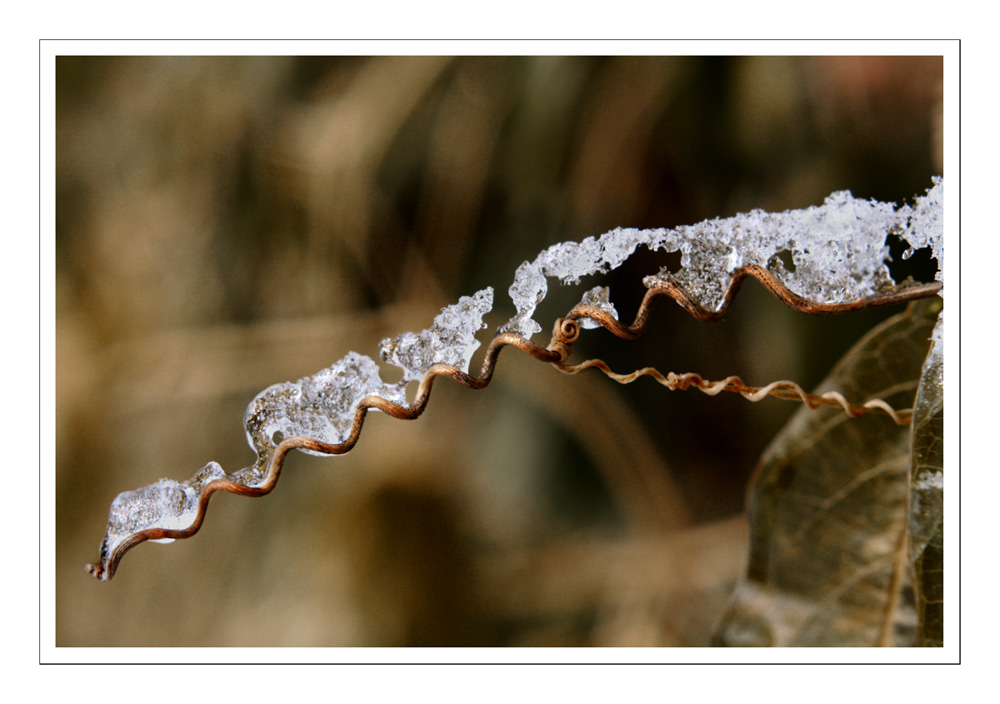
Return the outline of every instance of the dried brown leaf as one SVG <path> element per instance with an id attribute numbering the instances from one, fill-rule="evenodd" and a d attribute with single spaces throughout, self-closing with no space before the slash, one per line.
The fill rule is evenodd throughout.
<path id="1" fill-rule="evenodd" d="M 910 557 L 912 564 L 918 621 L 917 644 L 924 646 L 943 646 L 943 486 L 943 357 L 932 353 L 928 357 L 923 368 L 914 406 L 912 430 L 912 457 L 909 512 Z M 944 325 L 939 318 L 938 327 Z"/>
<path id="2" fill-rule="evenodd" d="M 801 409 L 771 444 L 759 464 L 750 492 L 751 543 L 747 573 L 716 633 L 717 644 L 735 646 L 787 646 L 908 645 L 914 642 L 915 620 L 909 576 L 907 546 L 907 516 L 910 439 L 908 429 L 894 425 L 890 419 L 873 415 L 852 419 L 832 411 Z M 881 397 L 897 408 L 908 406 L 914 396 L 934 318 L 928 304 L 921 302 L 874 329 L 851 349 L 816 392 L 836 390 L 851 398 Z"/>

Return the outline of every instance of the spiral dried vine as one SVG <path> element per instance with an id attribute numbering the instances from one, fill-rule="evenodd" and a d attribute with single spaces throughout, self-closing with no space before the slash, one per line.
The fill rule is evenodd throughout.
<path id="1" fill-rule="evenodd" d="M 421 380 L 413 404 L 404 405 L 373 395 L 366 396 L 357 404 L 349 434 L 341 443 L 330 443 L 308 437 L 296 436 L 281 439 L 267 459 L 261 480 L 251 484 L 241 481 L 234 475 L 211 480 L 202 487 L 197 497 L 196 510 L 190 524 L 184 528 L 153 527 L 134 532 L 112 545 L 106 541 L 99 564 L 87 564 L 86 570 L 98 579 L 106 581 L 112 578 L 123 555 L 133 547 L 147 540 L 169 541 L 193 536 L 201 527 L 211 495 L 218 491 L 253 497 L 264 496 L 273 490 L 279 478 L 284 461 L 289 451 L 296 449 L 323 455 L 341 455 L 351 450 L 358 441 L 368 411 L 374 409 L 396 418 L 410 420 L 418 418 L 425 411 L 436 377 L 445 377 L 472 389 L 482 389 L 488 386 L 493 375 L 500 350 L 507 346 L 512 346 L 537 359 L 550 363 L 558 360 L 558 354 L 541 348 L 516 334 L 502 333 L 494 337 L 485 354 L 480 376 L 473 376 L 451 365 L 438 363 L 431 366 Z"/>
<path id="2" fill-rule="evenodd" d="M 811 409 L 823 407 L 839 407 L 851 418 L 874 412 L 884 413 L 900 426 L 910 424 L 912 409 L 894 409 L 882 399 L 871 399 L 861 404 L 852 404 L 840 393 L 832 391 L 817 395 L 807 392 L 794 382 L 786 380 L 775 381 L 761 387 L 748 385 L 736 375 L 717 381 L 709 381 L 695 373 L 663 373 L 650 366 L 625 374 L 616 373 L 603 360 L 593 359 L 571 365 L 566 363 L 573 344 L 579 336 L 579 326 L 576 321 L 582 319 L 595 321 L 617 336 L 626 339 L 633 339 L 641 335 L 647 325 L 651 303 L 657 296 L 667 296 L 683 306 L 698 319 L 711 322 L 723 317 L 743 278 L 749 276 L 756 278 L 789 307 L 805 313 L 824 315 L 840 314 L 911 301 L 937 294 L 942 286 L 938 283 L 905 285 L 876 296 L 842 305 L 818 305 L 793 294 L 768 272 L 756 267 L 747 267 L 735 274 L 724 298 L 725 304 L 719 311 L 709 311 L 695 304 L 683 288 L 675 284 L 652 285 L 643 300 L 633 323 L 626 326 L 606 311 L 592 305 L 582 304 L 575 307 L 566 317 L 557 321 L 549 348 L 560 352 L 560 360 L 553 365 L 566 374 L 575 374 L 593 367 L 619 383 L 628 384 L 646 375 L 671 390 L 697 389 L 712 397 L 724 391 L 737 393 L 753 403 L 769 397 L 801 402 Z"/>
<path id="3" fill-rule="evenodd" d="M 218 491 L 260 497 L 273 491 L 288 452 L 294 449 L 317 455 L 341 455 L 357 443 L 368 410 L 377 410 L 399 419 L 416 419 L 425 410 L 435 378 L 443 376 L 474 390 L 486 388 L 493 376 L 500 350 L 508 345 L 571 374 L 594 366 L 621 383 L 648 375 L 672 389 L 697 388 L 710 395 L 730 390 L 754 401 L 769 396 L 799 400 L 811 407 L 838 406 L 851 416 L 878 410 L 905 424 L 908 412 L 894 410 L 879 399 L 855 406 L 838 394 L 810 395 L 792 382 L 775 382 L 763 387 L 748 386 L 735 376 L 713 383 L 693 374 L 662 374 L 651 367 L 620 376 L 598 359 L 571 366 L 566 363 L 583 328 L 603 327 L 620 337 L 633 340 L 647 328 L 651 303 L 657 296 L 671 297 L 699 320 L 712 321 L 723 318 L 744 277 L 754 277 L 789 306 L 809 314 L 839 314 L 926 297 L 941 292 L 943 179 L 935 178 L 933 187 L 911 207 L 857 200 L 845 192 L 833 194 L 823 206 L 777 214 L 757 212 L 674 230 L 617 229 L 600 237 L 554 245 L 520 267 L 508 292 L 518 311 L 494 336 L 485 353 L 479 377 L 468 373 L 483 315 L 492 308 L 493 290 L 488 288 L 443 309 L 429 329 L 382 341 L 381 359 L 403 369 L 403 382 L 385 384 L 373 359 L 352 352 L 329 368 L 295 383 L 276 384 L 260 393 L 249 405 L 244 422 L 248 440 L 257 453 L 256 464 L 228 475 L 212 461 L 185 482 L 166 480 L 117 496 L 112 504 L 99 562 L 86 568 L 97 579 L 111 580 L 125 552 L 147 540 L 167 542 L 194 535 L 201 527 L 211 495 Z M 592 288 L 566 317 L 558 320 L 547 349 L 530 341 L 540 327 L 531 317 L 547 290 L 547 277 L 557 277 L 565 284 L 618 266 L 640 246 L 682 252 L 682 270 L 674 274 L 664 271 L 643 281 L 649 289 L 632 324 L 621 324 L 606 287 Z M 888 274 L 886 236 L 893 232 L 916 248 L 930 246 L 939 266 L 937 283 L 896 285 Z M 783 268 L 776 254 L 789 250 L 797 265 L 793 273 Z M 413 402 L 406 402 L 406 385 L 418 381 Z"/>

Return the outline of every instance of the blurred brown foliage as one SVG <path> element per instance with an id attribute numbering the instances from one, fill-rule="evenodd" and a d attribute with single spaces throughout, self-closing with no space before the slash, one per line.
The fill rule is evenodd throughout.
<path id="1" fill-rule="evenodd" d="M 353 452 L 340 458 L 294 457 L 275 493 L 261 501 L 218 496 L 198 537 L 169 546 L 145 545 L 128 554 L 115 581 L 97 584 L 82 569 L 95 558 L 112 497 L 164 477 L 185 480 L 212 458 L 230 472 L 252 462 L 240 422 L 247 404 L 263 387 L 316 372 L 352 350 L 374 356 L 381 337 L 427 327 L 440 307 L 489 284 L 497 290 L 492 329 L 514 312 L 505 294 L 517 265 L 552 243 L 600 234 L 617 226 L 675 226 L 755 208 L 780 210 L 817 204 L 834 189 L 898 203 L 924 191 L 942 170 L 940 57 L 543 57 L 60 57 L 57 61 L 57 450 L 56 643 L 64 646 L 241 645 L 706 645 L 745 561 L 744 491 L 753 463 L 795 405 L 669 393 L 653 383 L 619 387 L 598 374 L 569 377 L 507 350 L 491 387 L 481 393 L 439 383 L 426 414 L 414 423 L 372 417 Z M 892 311 L 818 320 L 789 311 L 750 283 L 722 324 L 698 324 L 677 307 L 660 306 L 658 333 L 627 343 L 593 330 L 577 348 L 624 371 L 647 365 L 763 384 L 782 377 L 813 386 L 860 334 Z M 609 277 L 613 298 L 627 319 L 644 291 L 639 280 L 667 262 L 642 253 Z M 535 318 L 553 320 L 579 299 L 577 290 L 552 291 Z"/>

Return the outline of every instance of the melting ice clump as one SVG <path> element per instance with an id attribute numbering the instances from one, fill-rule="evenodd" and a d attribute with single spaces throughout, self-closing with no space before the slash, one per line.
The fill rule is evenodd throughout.
<path id="1" fill-rule="evenodd" d="M 559 278 L 563 284 L 576 284 L 582 276 L 606 272 L 619 266 L 633 253 L 639 244 L 649 244 L 658 235 L 666 234 L 665 230 L 640 230 L 629 228 L 618 228 L 598 238 L 589 237 L 580 242 L 564 242 L 550 247 L 539 254 L 533 262 L 524 262 L 518 269 L 509 292 L 518 312 L 500 331 L 518 334 L 529 339 L 534 334 L 542 330 L 541 326 L 530 317 L 547 292 L 546 277 Z M 601 306 L 610 312 L 615 310 L 604 292 Z M 593 289 L 588 294 L 595 295 Z"/>
<path id="2" fill-rule="evenodd" d="M 106 569 L 110 557 L 121 542 L 133 534 L 150 529 L 187 529 L 196 520 L 202 492 L 212 480 L 224 478 L 246 487 L 258 487 L 267 477 L 267 470 L 277 444 L 285 437 L 303 436 L 330 444 L 340 444 L 349 437 L 358 407 L 367 396 L 375 395 L 402 407 L 407 406 L 405 388 L 409 381 L 420 379 L 431 365 L 438 363 L 450 364 L 467 372 L 472 355 L 480 344 L 475 338 L 476 332 L 484 328 L 482 317 L 492 308 L 493 290 L 487 288 L 442 310 L 430 328 L 418 334 L 405 333 L 392 340 L 383 340 L 382 353 L 385 360 L 404 369 L 404 381 L 388 385 L 381 379 L 379 366 L 369 357 L 351 352 L 330 367 L 298 381 L 275 384 L 258 394 L 248 406 L 244 420 L 248 441 L 258 454 L 256 464 L 227 475 L 217 463 L 211 462 L 186 482 L 164 479 L 140 489 L 119 494 L 112 502 L 107 530 L 101 551 L 101 563 Z M 157 542 L 172 542 L 168 537 Z"/>
<path id="3" fill-rule="evenodd" d="M 586 292 L 581 299 L 581 304 L 590 305 L 600 308 L 611 315 L 614 319 L 618 320 L 618 314 L 614 306 L 610 301 L 610 291 L 608 287 L 597 286 Z M 581 318 L 580 323 L 581 327 L 588 329 L 593 329 L 601 326 L 598 322 L 589 318 Z"/>
<path id="4" fill-rule="evenodd" d="M 373 394 L 400 406 L 407 406 L 405 391 L 407 382 L 421 379 L 432 364 L 439 363 L 451 364 L 466 372 L 473 353 L 480 343 L 475 339 L 475 333 L 484 327 L 482 316 L 492 308 L 493 289 L 487 288 L 471 297 L 462 297 L 458 303 L 444 308 L 430 328 L 417 334 L 408 332 L 395 338 L 382 341 L 382 359 L 405 370 L 403 381 L 389 385 L 382 380 L 379 367 L 372 358 L 352 352 L 329 368 L 293 383 L 284 383 L 271 386 L 256 397 L 247 409 L 245 421 L 248 440 L 261 458 L 285 437 L 303 436 L 331 444 L 340 444 L 349 437 L 357 410 L 364 398 Z M 323 453 L 304 450 L 318 455 Z"/>
<path id="5" fill-rule="evenodd" d="M 289 382 L 273 385 L 262 392 L 250 403 L 245 416 L 245 425 L 249 442 L 260 453 L 287 437 L 303 436 L 331 444 L 339 444 L 347 438 L 352 427 L 356 410 L 361 400 L 369 395 L 376 395 L 400 405 L 406 405 L 403 384 L 385 384 L 380 377 L 378 365 L 371 358 L 354 352 L 350 352 L 331 367 L 293 383 Z"/>
<path id="6" fill-rule="evenodd" d="M 889 250 L 885 237 L 891 233 L 901 236 L 913 250 L 929 246 L 938 262 L 937 280 L 943 280 L 943 177 L 934 177 L 933 187 L 913 205 L 896 208 L 894 204 L 854 198 L 849 191 L 834 192 L 822 205 L 774 214 L 757 210 L 727 218 L 718 218 L 674 229 L 643 230 L 619 228 L 597 238 L 558 244 L 541 252 L 532 262 L 522 263 L 509 290 L 518 313 L 501 329 L 529 338 L 543 328 L 530 317 L 547 292 L 547 277 L 559 278 L 564 284 L 578 283 L 581 276 L 605 272 L 620 265 L 641 244 L 651 249 L 680 252 L 682 269 L 675 273 L 663 271 L 651 281 L 671 280 L 684 288 L 703 309 L 720 312 L 727 289 L 737 269 L 754 264 L 767 270 L 793 292 L 812 302 L 826 304 L 851 302 L 874 295 L 893 283 L 888 270 Z M 613 310 L 606 297 L 600 306 Z M 790 257 L 791 266 L 785 267 L 782 256 Z"/>
<path id="7" fill-rule="evenodd" d="M 910 217 L 904 237 L 912 247 L 907 253 L 911 255 L 913 250 L 931 246 L 932 256 L 938 261 L 938 269 L 935 276 L 936 280 L 943 282 L 944 260 L 943 244 L 944 240 L 943 199 L 943 177 L 933 177 L 934 186 L 928 191 L 926 196 L 917 200 L 910 212 Z"/>
<path id="8" fill-rule="evenodd" d="M 221 466 L 215 462 L 209 462 L 188 481 L 180 482 L 168 479 L 162 479 L 153 484 L 134 491 L 122 492 L 111 503 L 106 537 L 102 549 L 102 559 L 121 541 L 136 532 L 151 528 L 160 528 L 180 530 L 188 528 L 196 518 L 201 492 L 211 481 L 224 477 L 225 473 Z M 171 539 L 164 539 L 156 542 L 171 542 Z"/>
<path id="9" fill-rule="evenodd" d="M 443 309 L 430 328 L 418 334 L 406 333 L 382 343 L 383 359 L 404 369 L 404 380 L 394 384 L 384 383 L 375 360 L 352 351 L 332 366 L 300 380 L 269 386 L 250 402 L 244 420 L 248 441 L 257 453 L 257 464 L 227 475 L 217 463 L 211 461 L 186 482 L 163 479 L 140 489 L 119 494 L 111 504 L 107 529 L 101 549 L 101 561 L 104 566 L 117 545 L 132 534 L 153 528 L 180 530 L 190 527 L 197 516 L 201 494 L 211 481 L 224 478 L 247 487 L 255 487 L 263 483 L 275 447 L 284 437 L 303 436 L 334 445 L 344 442 L 350 435 L 358 407 L 366 396 L 378 396 L 399 406 L 406 406 L 406 384 L 421 378 L 431 365 L 438 363 L 450 364 L 467 373 L 473 352 L 480 346 L 475 333 L 484 328 L 483 317 L 493 307 L 493 289 L 488 288 Z M 157 542 L 171 542 L 167 537 Z"/>
<path id="10" fill-rule="evenodd" d="M 434 363 L 445 363 L 468 372 L 472 355 L 480 344 L 475 337 L 476 332 L 486 327 L 482 320 L 483 315 L 493 308 L 493 288 L 487 288 L 470 297 L 461 297 L 458 303 L 447 307 L 436 317 L 432 326 L 418 334 L 407 332 L 395 338 L 385 338 L 381 344 L 381 356 L 383 360 L 404 370 L 404 382 L 421 380 Z"/>

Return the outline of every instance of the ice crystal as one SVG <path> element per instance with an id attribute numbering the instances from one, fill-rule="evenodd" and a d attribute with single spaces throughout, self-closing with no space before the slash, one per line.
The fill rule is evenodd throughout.
<path id="1" fill-rule="evenodd" d="M 375 395 L 401 405 L 406 403 L 403 383 L 387 384 L 382 381 L 377 364 L 369 357 L 350 351 L 346 356 L 329 368 L 293 383 L 288 382 L 274 385 L 260 393 L 250 404 L 245 415 L 245 424 L 248 440 L 259 453 L 265 452 L 269 445 L 277 445 L 284 437 L 301 436 L 311 438 L 330 444 L 339 444 L 348 438 L 359 403 L 368 395 Z"/>
<path id="2" fill-rule="evenodd" d="M 225 477 L 225 472 L 217 462 L 209 462 L 189 480 L 185 482 L 164 479 L 140 489 L 121 493 L 113 501 L 110 508 L 107 531 L 102 550 L 102 560 L 121 541 L 136 532 L 150 528 L 187 529 L 195 520 L 201 493 L 210 482 Z M 169 538 L 156 542 L 170 542 Z"/>
<path id="3" fill-rule="evenodd" d="M 611 315 L 614 319 L 618 320 L 618 313 L 614 306 L 610 301 L 610 292 L 608 287 L 597 286 L 586 292 L 581 299 L 581 304 L 594 306 L 600 308 Z M 600 326 L 598 322 L 589 318 L 581 318 L 580 323 L 581 327 L 588 329 L 596 328 Z"/>
<path id="4" fill-rule="evenodd" d="M 509 294 L 518 312 L 501 330 L 514 333 L 529 339 L 533 334 L 542 331 L 541 326 L 529 317 L 547 293 L 547 281 L 541 265 L 536 262 L 524 262 L 518 269 L 515 275 L 515 279 L 509 289 Z"/>
<path id="5" fill-rule="evenodd" d="M 675 273 L 663 271 L 651 281 L 670 280 L 682 287 L 705 310 L 719 312 L 728 286 L 737 271 L 752 264 L 767 270 L 795 294 L 819 304 L 847 303 L 871 296 L 893 284 L 887 265 L 889 249 L 885 239 L 890 233 L 900 235 L 914 249 L 930 247 L 938 263 L 937 279 L 943 281 L 943 178 L 935 177 L 931 188 L 911 206 L 896 208 L 894 204 L 856 198 L 848 191 L 834 192 L 821 205 L 774 214 L 759 210 L 672 229 L 639 230 L 620 227 L 599 237 L 554 245 L 519 267 L 509 291 L 517 312 L 502 329 L 529 338 L 543 328 L 530 317 L 547 292 L 547 277 L 559 278 L 563 284 L 578 283 L 582 276 L 605 272 L 620 265 L 641 244 L 651 249 L 681 253 L 681 269 Z M 790 256 L 791 267 L 783 263 Z"/>
<path id="6" fill-rule="evenodd" d="M 935 279 L 943 282 L 944 260 L 943 244 L 944 236 L 943 199 L 943 177 L 938 176 L 933 178 L 934 185 L 924 197 L 919 198 L 908 214 L 909 220 L 904 237 L 911 245 L 908 254 L 912 254 L 913 250 L 930 246 L 933 257 L 938 261 L 938 268 Z"/>
<path id="7" fill-rule="evenodd" d="M 514 281 L 509 290 L 510 296 L 517 309 L 517 313 L 501 330 L 505 332 L 512 332 L 528 338 L 542 329 L 538 323 L 530 318 L 536 307 L 547 293 L 546 277 L 559 278 L 563 284 L 576 284 L 582 276 L 606 272 L 619 266 L 633 253 L 639 244 L 653 245 L 658 234 L 665 234 L 666 230 L 640 230 L 629 228 L 618 228 L 598 238 L 589 237 L 580 242 L 566 242 L 554 245 L 540 253 L 533 262 L 524 262 L 517 270 Z"/>
<path id="8" fill-rule="evenodd" d="M 350 435 L 358 409 L 367 396 L 376 396 L 402 407 L 407 407 L 405 388 L 409 381 L 420 379 L 434 363 L 449 364 L 467 372 L 472 355 L 480 344 L 474 334 L 485 327 L 482 318 L 492 307 L 493 289 L 487 288 L 442 310 L 430 328 L 419 333 L 406 333 L 382 343 L 382 358 L 404 369 L 404 380 L 389 385 L 382 380 L 379 367 L 373 359 L 352 351 L 328 368 L 297 381 L 272 385 L 257 395 L 246 409 L 244 423 L 248 441 L 258 454 L 256 464 L 227 475 L 217 463 L 211 462 L 185 483 L 164 479 L 140 489 L 119 494 L 111 505 L 107 530 L 101 553 L 103 566 L 119 544 L 132 534 L 151 529 L 187 529 L 196 519 L 201 493 L 212 480 L 223 478 L 246 487 L 258 487 L 266 478 L 266 471 L 277 444 L 286 437 L 301 436 L 333 445 L 343 443 Z M 168 537 L 156 542 L 172 542 Z"/>
<path id="9" fill-rule="evenodd" d="M 468 372 L 472 355 L 480 344 L 475 337 L 476 332 L 486 327 L 481 318 L 493 308 L 493 288 L 485 288 L 471 297 L 463 296 L 458 303 L 447 307 L 436 317 L 432 326 L 418 334 L 408 332 L 394 338 L 385 338 L 381 344 L 381 359 L 404 370 L 404 381 L 420 380 L 434 363 L 446 363 Z"/>
<path id="10" fill-rule="evenodd" d="M 935 489 L 939 490 L 944 488 L 944 483 L 943 472 L 939 470 L 933 470 L 929 471 L 925 471 L 916 477 L 913 488 L 918 490 L 925 491 Z"/>
<path id="11" fill-rule="evenodd" d="M 450 364 L 466 372 L 472 355 L 479 344 L 474 334 L 483 327 L 482 316 L 492 308 L 493 291 L 487 288 L 470 297 L 462 297 L 458 303 L 444 308 L 431 327 L 419 333 L 407 332 L 381 343 L 381 359 L 404 369 L 404 381 L 388 384 L 381 379 L 379 367 L 372 358 L 352 352 L 329 368 L 293 383 L 277 384 L 260 393 L 248 408 L 244 419 L 248 440 L 261 456 L 284 437 L 303 436 L 334 445 L 344 442 L 349 436 L 358 407 L 367 396 L 378 396 L 399 406 L 407 406 L 405 387 L 408 382 L 421 379 L 434 363 Z"/>

